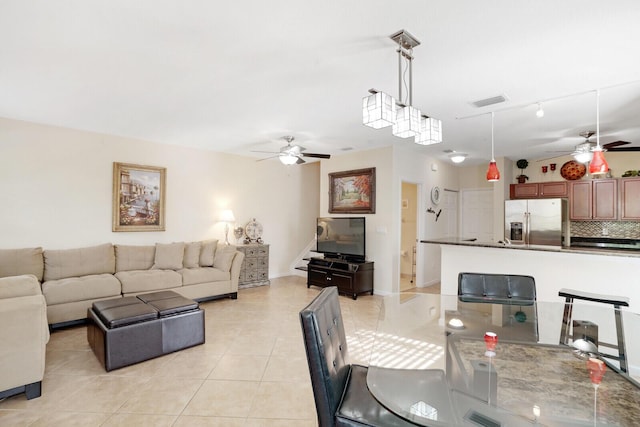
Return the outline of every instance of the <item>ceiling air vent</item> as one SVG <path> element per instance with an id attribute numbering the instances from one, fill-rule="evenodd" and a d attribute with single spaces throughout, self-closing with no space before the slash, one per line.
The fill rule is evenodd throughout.
<path id="1" fill-rule="evenodd" d="M 479 100 L 476 101 L 471 103 L 473 105 L 478 108 L 480 108 L 496 104 L 502 103 L 508 100 L 508 97 L 505 95 L 499 95 L 492 97 L 488 98 Z"/>

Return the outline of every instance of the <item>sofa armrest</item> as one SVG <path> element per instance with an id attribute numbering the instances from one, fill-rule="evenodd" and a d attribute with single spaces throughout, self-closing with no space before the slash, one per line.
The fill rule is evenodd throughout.
<path id="1" fill-rule="evenodd" d="M 27 274 L 28 275 L 23 275 L 0 278 L 0 300 L 25 296 L 42 295 L 40 284 L 35 275 Z"/>
<path id="2" fill-rule="evenodd" d="M 232 263 L 230 271 L 231 285 L 231 292 L 238 292 L 238 287 L 239 279 L 242 263 L 245 257 L 244 252 L 236 251 Z"/>
<path id="3" fill-rule="evenodd" d="M 49 339 L 49 332 L 47 320 L 45 299 L 43 294 L 0 299 L 0 352 L 0 392 L 40 381 L 44 377 L 46 344 Z"/>

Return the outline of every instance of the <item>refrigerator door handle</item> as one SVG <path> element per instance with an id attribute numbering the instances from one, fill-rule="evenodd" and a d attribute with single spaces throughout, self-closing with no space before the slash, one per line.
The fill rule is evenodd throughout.
<path id="1" fill-rule="evenodd" d="M 529 232 L 530 234 L 530 213 L 525 211 L 524 216 L 525 216 L 524 227 L 525 229 L 523 234 L 524 236 L 524 242 L 527 246 L 528 245 L 530 240 Z"/>

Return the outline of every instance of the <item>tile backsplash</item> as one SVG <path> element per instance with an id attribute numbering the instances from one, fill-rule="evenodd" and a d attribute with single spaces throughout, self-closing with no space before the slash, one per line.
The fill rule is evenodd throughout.
<path id="1" fill-rule="evenodd" d="M 630 221 L 571 221 L 571 235 L 574 237 L 600 237 L 619 238 L 640 239 L 640 222 Z"/>

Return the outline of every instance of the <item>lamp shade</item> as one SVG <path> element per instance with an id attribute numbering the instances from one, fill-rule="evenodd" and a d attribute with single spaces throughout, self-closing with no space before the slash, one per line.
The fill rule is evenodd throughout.
<path id="1" fill-rule="evenodd" d="M 224 210 L 220 213 L 219 217 L 219 221 L 224 222 L 235 222 L 235 217 L 232 211 L 233 210 Z"/>
<path id="2" fill-rule="evenodd" d="M 500 177 L 500 173 L 497 166 L 496 162 L 492 158 L 492 160 L 489 164 L 489 166 L 486 177 L 487 181 L 492 182 L 499 181 Z"/>
<path id="3" fill-rule="evenodd" d="M 396 137 L 406 138 L 416 136 L 420 130 L 421 111 L 411 106 L 403 106 L 396 110 L 396 120 L 392 128 L 392 132 Z"/>
<path id="4" fill-rule="evenodd" d="M 452 153 L 454 154 L 450 154 L 449 157 L 453 163 L 461 163 L 466 159 L 467 155 L 468 154 L 460 153 Z"/>
<path id="5" fill-rule="evenodd" d="M 596 146 L 593 151 L 593 158 L 590 164 L 589 169 L 590 174 L 594 175 L 603 174 L 607 173 L 609 169 L 608 163 L 607 163 L 602 150 L 601 146 Z"/>
<path id="6" fill-rule="evenodd" d="M 429 145 L 438 143 L 442 142 L 442 130 L 441 121 L 437 119 L 429 117 L 422 116 L 420 120 L 419 133 L 415 137 L 415 143 L 422 145 Z"/>
<path id="7" fill-rule="evenodd" d="M 371 95 L 363 98 L 363 124 L 370 127 L 377 129 L 383 128 L 394 124 L 396 113 L 396 103 L 393 97 L 383 92 L 373 92 Z"/>

